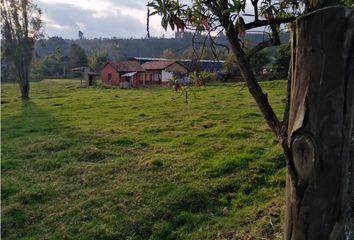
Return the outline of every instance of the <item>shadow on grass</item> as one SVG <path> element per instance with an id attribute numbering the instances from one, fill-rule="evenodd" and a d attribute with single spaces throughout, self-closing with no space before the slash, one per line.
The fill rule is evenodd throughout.
<path id="1" fill-rule="evenodd" d="M 64 126 L 59 123 L 48 111 L 45 111 L 37 106 L 36 104 L 31 101 L 26 101 L 22 103 L 22 112 L 18 115 L 7 117 L 2 119 L 2 132 L 4 140 L 16 137 L 26 137 L 51 134 L 56 134 L 61 132 L 61 130 Z"/>
<path id="2" fill-rule="evenodd" d="M 128 137 L 120 136 L 112 139 L 112 135 L 106 135 L 101 138 L 91 132 L 84 132 L 62 123 L 49 112 L 30 101 L 23 104 L 20 114 L 3 119 L 3 154 L 2 167 L 3 171 L 2 192 L 2 228 L 1 232 L 3 239 L 15 239 L 30 238 L 37 239 L 44 236 L 42 232 L 48 232 L 55 229 L 48 239 L 59 239 L 66 234 L 72 239 L 129 239 L 169 239 L 173 239 L 179 234 L 188 234 L 210 219 L 219 207 L 218 201 L 206 189 L 202 190 L 198 187 L 164 185 L 160 182 L 146 193 L 132 190 L 135 186 L 129 185 L 129 180 L 116 189 L 113 185 L 111 191 L 121 191 L 118 197 L 106 195 L 99 195 L 102 189 L 98 182 L 109 180 L 106 176 L 107 172 L 100 163 L 111 156 L 106 148 L 111 148 L 115 151 L 130 149 L 141 151 L 149 147 L 147 143 L 138 145 Z M 143 169 L 137 173 L 133 168 L 129 174 L 142 179 L 146 177 L 148 169 Z M 85 187 L 92 193 L 93 197 L 82 198 L 78 195 L 70 195 L 73 190 L 81 194 L 87 194 Z M 135 196 L 142 194 L 145 199 L 138 208 L 135 204 Z M 117 168 L 121 167 L 128 172 L 130 165 L 121 165 L 113 165 Z M 101 215 L 94 215 L 101 211 L 106 212 L 107 217 L 103 219 Z M 116 208 L 124 205 L 129 211 L 125 212 Z M 153 202 L 154 194 L 158 195 L 157 200 Z M 58 212 L 64 216 L 57 216 Z M 143 182 L 148 185 L 152 183 Z"/>
<path id="3" fill-rule="evenodd" d="M 53 117 L 50 111 L 43 110 L 33 102 L 23 103 L 21 114 L 3 119 L 3 156 L 2 167 L 3 171 L 2 192 L 3 207 L 2 216 L 2 238 L 7 239 L 62 239 L 64 235 L 71 239 L 184 239 L 188 239 L 190 234 L 204 227 L 208 227 L 216 217 L 220 218 L 232 213 L 232 207 L 248 206 L 251 202 L 262 203 L 270 199 L 271 193 L 257 194 L 258 190 L 267 187 L 268 178 L 263 175 L 273 174 L 283 166 L 277 160 L 274 164 L 272 160 L 276 155 L 271 154 L 269 161 L 264 162 L 262 158 L 264 151 L 255 147 L 249 147 L 247 151 L 234 157 L 220 156 L 207 152 L 211 160 L 200 172 L 205 174 L 197 177 L 214 184 L 189 183 L 188 180 L 167 175 L 165 162 L 158 159 L 152 162 L 154 167 L 150 169 L 139 166 L 139 161 L 135 159 L 134 154 L 141 156 L 148 153 L 154 143 L 149 140 L 137 143 L 134 137 L 111 133 L 83 132 Z M 246 131 L 243 135 L 234 134 L 226 137 L 233 139 L 245 138 L 249 135 Z M 119 158 L 109 161 L 113 152 L 119 152 Z M 194 139 L 187 139 L 182 146 L 190 146 Z M 147 134 L 156 134 L 165 130 L 153 131 L 149 128 Z M 273 180 L 271 187 L 279 183 L 277 175 Z M 236 194 L 243 198 L 237 201 Z"/>
<path id="4" fill-rule="evenodd" d="M 40 108 L 34 103 L 30 101 L 27 101 L 22 103 L 22 112 L 18 115 L 13 116 L 2 119 L 2 138 L 4 142 L 3 149 L 11 151 L 16 153 L 17 157 L 21 159 L 32 159 L 36 157 L 40 154 L 50 154 L 62 152 L 63 158 L 68 156 L 64 156 L 66 150 L 70 150 L 70 154 L 78 160 L 91 162 L 93 161 L 105 159 L 105 153 L 100 151 L 92 142 L 95 143 L 90 136 L 92 133 L 85 133 L 69 125 L 64 125 L 51 115 L 51 113 Z M 5 166 L 2 166 L 6 169 L 6 162 L 10 161 L 13 156 L 7 156 L 6 153 L 3 157 Z M 20 148 L 20 152 L 15 150 Z M 13 163 L 10 163 L 10 169 Z M 49 166 L 48 170 L 52 170 Z"/>
<path id="5" fill-rule="evenodd" d="M 2 211 L 2 227 L 1 234 L 4 239 L 18 239 L 28 235 L 27 232 L 47 217 L 44 208 L 54 202 L 59 203 L 62 198 L 61 194 L 65 190 L 65 186 L 59 185 L 61 176 L 67 167 L 82 162 L 92 162 L 104 160 L 108 155 L 105 151 L 96 147 L 95 144 L 89 141 L 84 141 L 90 133 L 84 133 L 68 125 L 64 125 L 51 115 L 51 113 L 40 108 L 32 101 L 23 102 L 20 114 L 8 117 L 2 118 L 2 159 L 1 164 L 2 174 L 1 189 Z"/>

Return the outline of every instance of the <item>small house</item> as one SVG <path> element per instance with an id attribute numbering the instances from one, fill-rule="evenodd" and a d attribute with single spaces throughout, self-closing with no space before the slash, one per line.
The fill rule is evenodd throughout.
<path id="1" fill-rule="evenodd" d="M 122 61 L 106 63 L 103 67 L 101 73 L 101 79 L 104 84 L 113 85 L 119 86 L 123 88 L 128 88 L 132 87 L 137 86 L 143 83 L 145 78 L 145 70 L 143 69 L 138 61 L 132 61 Z"/>
<path id="2" fill-rule="evenodd" d="M 148 61 L 141 65 L 142 67 L 145 71 L 145 78 L 144 85 L 167 85 L 173 77 L 179 78 L 184 76 L 188 74 L 188 69 L 184 66 L 178 62 L 173 60 L 165 60 L 161 61 Z"/>
<path id="3" fill-rule="evenodd" d="M 222 71 L 225 61 L 221 60 L 217 60 L 197 59 L 193 59 L 195 60 L 189 59 L 180 59 L 179 58 L 178 63 L 182 64 L 190 71 L 201 71 L 214 72 L 218 72 Z M 130 59 L 135 60 L 136 60 L 140 62 L 140 64 L 143 64 L 147 62 L 158 61 L 169 61 L 168 59 L 160 58 L 151 58 L 139 57 L 135 57 Z"/>
<path id="4" fill-rule="evenodd" d="M 78 67 L 70 69 L 75 72 L 82 72 L 83 74 L 83 76 L 87 86 L 95 86 L 96 84 L 96 79 L 97 73 L 92 70 L 91 68 L 87 67 Z"/>

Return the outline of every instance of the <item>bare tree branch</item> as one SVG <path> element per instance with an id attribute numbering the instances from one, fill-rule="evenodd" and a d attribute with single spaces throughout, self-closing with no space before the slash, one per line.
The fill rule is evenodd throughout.
<path id="1" fill-rule="evenodd" d="M 277 45 L 278 45 L 273 42 L 273 39 L 269 39 L 269 40 L 262 42 L 258 44 L 247 53 L 246 57 L 248 60 L 258 52 L 266 48 L 271 47 Z"/>
<path id="2" fill-rule="evenodd" d="M 267 94 L 263 93 L 262 89 L 256 79 L 250 65 L 249 60 L 243 50 L 237 37 L 237 33 L 234 28 L 232 22 L 227 18 L 223 17 L 222 23 L 227 30 L 226 31 L 231 47 L 236 57 L 242 77 L 243 77 L 247 84 L 249 91 L 255 100 L 264 117 L 268 125 L 278 138 L 281 139 L 281 123 L 278 119 L 275 113 L 268 100 Z"/>
<path id="3" fill-rule="evenodd" d="M 245 30 L 247 30 L 259 27 L 268 26 L 275 24 L 282 24 L 289 23 L 295 20 L 297 18 L 293 16 L 292 17 L 282 18 L 275 18 L 264 20 L 256 20 L 252 22 L 245 24 Z"/>
<path id="4" fill-rule="evenodd" d="M 258 21 L 258 0 L 251 0 L 251 2 L 254 8 L 254 17 L 255 21 Z"/>
<path id="5" fill-rule="evenodd" d="M 248 60 L 258 52 L 266 48 L 274 46 L 280 45 L 281 43 L 279 36 L 279 33 L 276 25 L 274 24 L 271 25 L 272 35 L 269 40 L 261 42 L 254 47 L 248 52 L 246 57 Z"/>

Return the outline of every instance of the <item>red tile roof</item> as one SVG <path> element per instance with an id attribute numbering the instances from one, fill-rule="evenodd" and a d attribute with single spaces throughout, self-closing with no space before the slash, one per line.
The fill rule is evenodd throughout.
<path id="1" fill-rule="evenodd" d="M 119 72 L 141 72 L 145 71 L 141 66 L 139 62 L 137 61 L 120 61 L 111 63 L 117 70 Z"/>
<path id="2" fill-rule="evenodd" d="M 164 61 L 153 61 L 147 62 L 141 65 L 145 70 L 161 70 L 165 69 L 171 65 L 177 62 L 172 60 L 171 60 L 168 60 Z"/>

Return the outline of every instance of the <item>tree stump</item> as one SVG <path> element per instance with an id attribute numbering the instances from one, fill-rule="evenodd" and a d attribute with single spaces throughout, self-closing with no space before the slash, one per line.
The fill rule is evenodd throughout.
<path id="1" fill-rule="evenodd" d="M 321 9 L 299 18 L 292 25 L 292 67 L 288 137 L 288 166 L 287 189 L 286 221 L 285 238 L 289 240 L 338 240 L 351 239 L 350 232 L 351 224 L 350 217 L 351 209 L 353 156 L 349 155 L 353 149 L 352 140 L 354 89 L 354 11 L 346 7 L 336 6 Z"/>

